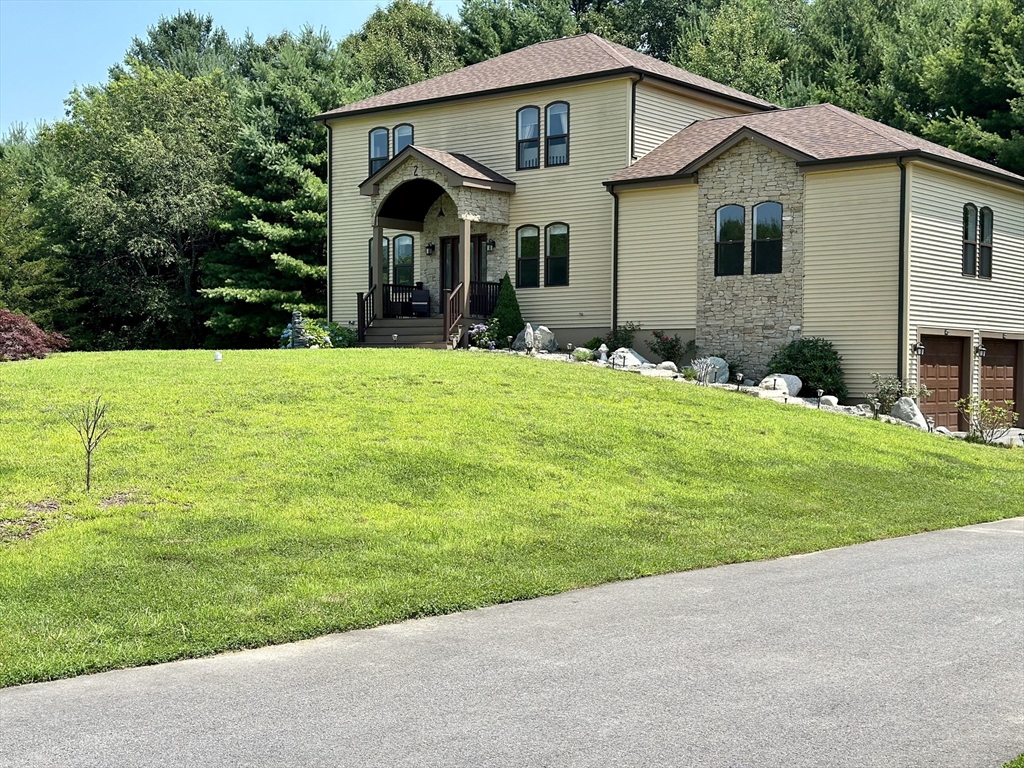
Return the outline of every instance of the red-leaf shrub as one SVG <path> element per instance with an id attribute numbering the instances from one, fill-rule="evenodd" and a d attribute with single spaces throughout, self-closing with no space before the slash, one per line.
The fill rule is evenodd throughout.
<path id="1" fill-rule="evenodd" d="M 26 316 L 4 309 L 0 309 L 0 362 L 44 357 L 51 352 L 66 348 L 70 341 L 60 333 L 50 333 L 42 330 Z"/>

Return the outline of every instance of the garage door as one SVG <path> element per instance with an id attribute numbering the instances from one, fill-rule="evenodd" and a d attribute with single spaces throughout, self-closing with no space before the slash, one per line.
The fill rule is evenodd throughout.
<path id="1" fill-rule="evenodd" d="M 981 361 L 981 373 L 980 377 L 981 397 L 1001 406 L 1006 401 L 1017 401 L 1016 386 L 1020 362 L 1018 358 L 1018 342 L 1014 340 L 990 339 L 982 339 L 986 350 L 986 355 Z M 1022 404 L 1017 402 L 1015 409 L 1019 414 Z"/>
<path id="2" fill-rule="evenodd" d="M 925 416 L 934 418 L 936 426 L 943 426 L 954 431 L 960 430 L 960 422 L 956 404 L 957 400 L 967 395 L 964 366 L 964 337 L 922 336 L 921 340 L 925 347 L 925 353 L 920 359 L 921 368 L 920 377 L 921 381 L 932 393 L 929 397 L 921 399 L 921 409 Z"/>

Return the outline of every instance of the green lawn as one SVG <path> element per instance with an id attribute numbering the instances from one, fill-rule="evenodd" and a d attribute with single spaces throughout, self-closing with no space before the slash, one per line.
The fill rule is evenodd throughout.
<path id="1" fill-rule="evenodd" d="M 901 427 L 755 400 L 746 396 L 578 365 L 570 366 L 509 356 L 408 350 L 227 352 L 219 365 L 209 352 L 67 354 L 40 361 L 0 364 L 0 521 L 5 543 L 0 543 L 0 686 L 261 645 L 541 595 L 618 579 L 789 554 L 1022 514 L 1024 450 L 1001 450 L 932 437 Z M 83 492 L 81 448 L 60 412 L 99 394 L 108 401 L 115 430 L 98 449 L 92 494 Z"/>

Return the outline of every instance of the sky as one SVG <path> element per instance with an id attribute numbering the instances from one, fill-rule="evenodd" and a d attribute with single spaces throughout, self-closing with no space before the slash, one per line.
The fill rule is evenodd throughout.
<path id="1" fill-rule="evenodd" d="M 156 0 L 0 0 L 0 136 L 20 122 L 31 131 L 39 120 L 51 122 L 64 116 L 64 100 L 76 86 L 103 83 L 109 67 L 122 60 L 134 37 L 144 37 L 148 27 L 155 25 L 161 17 L 188 10 L 213 16 L 215 25 L 223 26 L 230 38 L 241 37 L 248 29 L 258 40 L 285 30 L 297 31 L 304 25 L 326 29 L 338 40 L 358 28 L 383 0 Z M 456 17 L 460 0 L 435 0 L 434 5 L 444 15 Z"/>

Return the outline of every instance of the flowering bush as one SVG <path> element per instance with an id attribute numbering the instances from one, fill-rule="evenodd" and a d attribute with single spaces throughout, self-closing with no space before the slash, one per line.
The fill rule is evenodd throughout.
<path id="1" fill-rule="evenodd" d="M 683 365 L 684 360 L 692 358 L 698 349 L 694 340 L 683 342 L 678 334 L 671 337 L 659 330 L 652 331 L 653 340 L 649 340 L 647 344 L 651 351 L 665 360 L 673 362 L 678 366 Z"/>
<path id="2" fill-rule="evenodd" d="M 44 331 L 24 315 L 0 308 L 0 361 L 13 361 L 31 358 L 42 358 L 52 352 L 66 348 L 70 342 L 64 335 Z"/>
<path id="3" fill-rule="evenodd" d="M 343 348 L 355 346 L 358 340 L 357 333 L 350 328 L 331 321 L 315 319 L 306 319 L 303 326 L 308 348 L 318 346 L 322 348 Z M 293 326 L 290 322 L 282 332 L 279 345 L 281 349 L 293 349 Z"/>
<path id="4" fill-rule="evenodd" d="M 474 346 L 482 348 L 494 349 L 496 347 L 498 323 L 493 319 L 487 323 L 478 323 L 470 328 L 468 332 L 470 343 Z"/>

